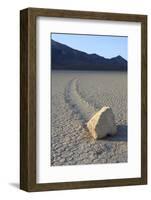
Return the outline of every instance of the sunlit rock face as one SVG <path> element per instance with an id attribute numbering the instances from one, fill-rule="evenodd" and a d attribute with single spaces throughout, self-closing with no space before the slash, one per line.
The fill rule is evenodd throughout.
<path id="1" fill-rule="evenodd" d="M 96 139 L 101 139 L 108 135 L 115 135 L 117 132 L 117 130 L 115 122 L 115 118 L 111 108 L 105 106 L 99 111 L 88 121 L 87 126 L 88 129 L 92 136 Z"/>

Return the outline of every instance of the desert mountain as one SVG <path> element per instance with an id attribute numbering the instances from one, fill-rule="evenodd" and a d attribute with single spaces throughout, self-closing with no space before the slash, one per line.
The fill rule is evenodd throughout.
<path id="1" fill-rule="evenodd" d="M 113 58 L 107 59 L 109 58 L 105 58 L 96 54 L 89 54 L 72 48 L 66 45 L 60 43 L 53 40 L 51 40 L 51 63 L 52 69 L 59 70 L 57 69 L 64 70 L 107 70 L 126 71 L 127 69 L 127 62 L 123 57 L 119 56 Z"/>

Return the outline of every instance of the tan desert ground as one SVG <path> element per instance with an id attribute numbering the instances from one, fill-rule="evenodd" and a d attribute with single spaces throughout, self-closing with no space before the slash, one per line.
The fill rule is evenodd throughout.
<path id="1" fill-rule="evenodd" d="M 116 163 L 127 162 L 127 90 L 127 72 L 83 71 L 68 71 L 52 70 L 51 93 L 51 166 L 72 165 L 97 164 L 106 163 Z M 94 139 L 88 130 L 86 124 L 96 112 L 100 110 L 104 106 L 110 106 L 115 116 L 115 121 L 117 128 L 117 134 L 113 136 L 108 136 L 99 140 Z"/>

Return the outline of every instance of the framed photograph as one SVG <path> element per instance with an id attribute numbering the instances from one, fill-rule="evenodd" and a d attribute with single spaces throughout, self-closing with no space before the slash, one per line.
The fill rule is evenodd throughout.
<path id="1" fill-rule="evenodd" d="M 147 16 L 145 15 L 110 13 L 64 10 L 45 9 L 35 8 L 28 8 L 20 11 L 20 188 L 26 191 L 37 191 L 71 189 L 90 188 L 147 184 Z"/>

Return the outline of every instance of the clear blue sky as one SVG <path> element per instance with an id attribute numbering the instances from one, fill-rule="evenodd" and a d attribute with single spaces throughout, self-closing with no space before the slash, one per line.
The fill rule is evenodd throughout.
<path id="1" fill-rule="evenodd" d="M 126 59 L 127 61 L 128 55 L 128 37 L 118 36 L 114 36 L 88 35 L 72 34 L 68 34 L 52 33 L 51 35 L 54 40 L 67 45 L 75 49 L 83 51 L 89 53 L 95 53 L 106 58 L 110 58 L 115 57 L 119 55 Z"/>

